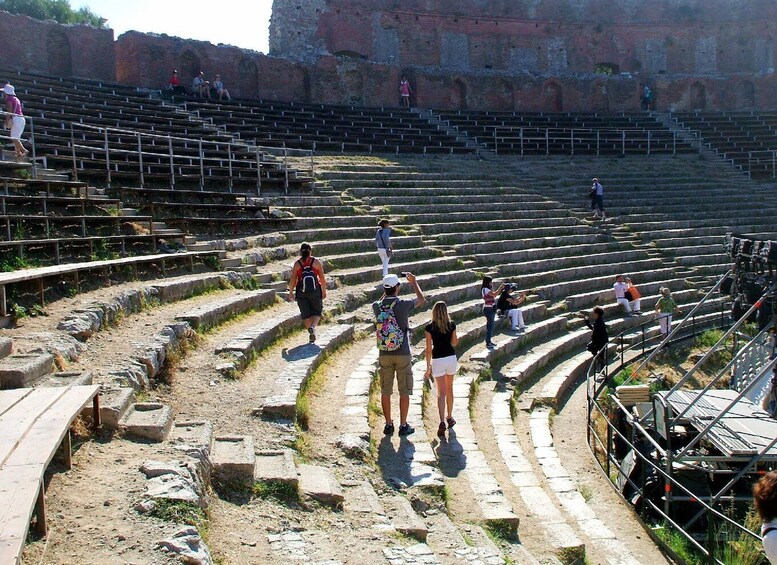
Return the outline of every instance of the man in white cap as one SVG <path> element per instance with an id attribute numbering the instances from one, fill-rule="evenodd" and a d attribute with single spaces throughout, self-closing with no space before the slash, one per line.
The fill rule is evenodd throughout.
<path id="1" fill-rule="evenodd" d="M 409 272 L 403 274 L 415 292 L 416 297 L 412 299 L 399 299 L 400 280 L 396 275 L 390 274 L 383 278 L 384 293 L 378 301 L 373 304 L 373 311 L 377 320 L 391 320 L 382 324 L 384 326 L 398 326 L 399 331 L 382 341 L 380 337 L 381 331 L 381 323 L 378 324 L 379 369 L 381 390 L 381 404 L 385 419 L 384 434 L 394 435 L 394 423 L 391 416 L 391 399 L 395 375 L 399 394 L 400 421 L 399 436 L 411 435 L 415 431 L 407 422 L 410 399 L 413 387 L 412 360 L 410 347 L 409 318 L 410 311 L 424 304 L 425 298 L 415 276 Z"/>
<path id="2" fill-rule="evenodd" d="M 21 143 L 21 136 L 26 124 L 22 109 L 21 101 L 16 97 L 14 88 L 9 82 L 3 86 L 3 91 L 6 104 L 6 109 L 7 113 L 5 123 L 6 129 L 10 130 L 10 136 L 15 148 L 15 153 L 17 157 L 27 156 L 28 152 Z"/>

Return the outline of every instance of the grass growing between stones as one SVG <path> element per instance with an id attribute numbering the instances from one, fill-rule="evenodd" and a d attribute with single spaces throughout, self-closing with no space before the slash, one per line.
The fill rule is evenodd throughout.
<path id="1" fill-rule="evenodd" d="M 667 523 L 664 523 L 652 531 L 660 541 L 666 545 L 685 565 L 701 565 L 707 562 L 707 558 L 701 554 L 684 535 Z"/>
<path id="2" fill-rule="evenodd" d="M 189 353 L 193 349 L 197 347 L 201 341 L 201 337 L 193 331 L 190 336 L 185 337 L 179 340 L 177 344 L 166 352 L 164 364 L 154 379 L 155 385 L 165 385 L 170 386 L 174 382 L 178 368 L 183 360 Z"/>
<path id="3" fill-rule="evenodd" d="M 474 418 L 474 410 L 480 388 L 480 378 L 476 378 L 471 381 L 468 402 L 468 408 L 470 419 L 472 422 Z"/>
<path id="4" fill-rule="evenodd" d="M 277 481 L 256 481 L 252 486 L 252 494 L 257 498 L 265 499 L 272 498 L 286 505 L 298 503 L 300 498 L 298 488 L 294 485 L 288 483 Z"/>
<path id="5" fill-rule="evenodd" d="M 204 510 L 195 504 L 190 502 L 165 499 L 157 499 L 154 507 L 149 513 L 150 516 L 169 522 L 190 525 L 196 527 L 202 538 L 206 541 L 208 528 L 208 518 Z"/>
<path id="6" fill-rule="evenodd" d="M 516 534 L 515 526 L 504 520 L 490 520 L 485 525 L 485 530 L 494 541 L 510 543 L 515 540 Z"/>

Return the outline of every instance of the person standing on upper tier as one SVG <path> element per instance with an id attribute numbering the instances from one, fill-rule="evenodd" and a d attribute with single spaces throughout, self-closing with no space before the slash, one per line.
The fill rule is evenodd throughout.
<path id="1" fill-rule="evenodd" d="M 412 90 L 406 76 L 403 75 L 401 79 L 399 90 L 404 106 L 410 108 L 410 97 L 412 93 Z"/>
<path id="2" fill-rule="evenodd" d="M 393 252 L 390 239 L 391 233 L 390 223 L 388 219 L 381 219 L 379 222 L 379 227 L 376 234 L 375 240 L 377 251 L 382 262 L 382 277 L 388 276 L 389 262 Z"/>
<path id="3" fill-rule="evenodd" d="M 486 319 L 486 348 L 494 348 L 495 344 L 492 342 L 493 330 L 495 322 L 497 297 L 501 294 L 505 286 L 503 282 L 494 292 L 492 281 L 492 277 L 486 276 L 482 279 L 481 294 L 484 301 L 483 312 Z"/>

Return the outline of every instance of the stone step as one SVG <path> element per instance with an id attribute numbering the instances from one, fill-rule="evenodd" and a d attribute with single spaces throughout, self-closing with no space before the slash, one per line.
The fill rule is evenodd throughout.
<path id="1" fill-rule="evenodd" d="M 564 563 L 572 563 L 577 559 L 582 563 L 585 559 L 585 545 L 548 494 L 543 488 L 530 460 L 524 454 L 511 417 L 510 405 L 512 393 L 498 391 L 493 394 L 491 405 L 491 420 L 502 459 L 508 470 L 513 484 L 517 489 L 528 511 L 539 523 L 545 535 L 545 539 L 555 556 Z"/>
<path id="2" fill-rule="evenodd" d="M 221 267 L 224 269 L 229 269 L 238 267 L 242 266 L 242 259 L 238 257 L 234 258 L 224 258 L 220 260 Z"/>
<path id="3" fill-rule="evenodd" d="M 390 272 L 395 273 L 409 271 L 416 275 L 428 275 L 440 272 L 450 272 L 460 268 L 459 259 L 447 257 L 437 258 L 416 261 L 398 262 L 391 264 Z M 338 279 L 343 283 L 347 285 L 353 285 L 371 282 L 378 282 L 382 280 L 382 268 L 378 266 L 353 269 L 348 269 L 330 272 L 330 275 Z"/>
<path id="4" fill-rule="evenodd" d="M 441 439 L 437 451 L 441 467 L 445 472 L 445 466 L 451 466 L 458 469 L 463 469 L 463 473 L 467 479 L 485 524 L 507 529 L 512 538 L 516 538 L 519 520 L 513 511 L 512 506 L 499 484 L 487 459 L 479 447 L 469 414 L 469 410 L 460 410 L 455 416 L 457 422 L 454 428 L 447 430 L 447 440 Z M 462 375 L 457 375 L 453 385 L 455 404 L 459 406 L 468 406 L 470 402 L 470 392 L 472 384 L 478 376 L 471 372 L 466 372 Z M 425 371 L 425 362 L 415 365 L 421 372 Z"/>
<path id="5" fill-rule="evenodd" d="M 331 470 L 325 467 L 307 464 L 302 464 L 298 466 L 299 480 L 299 487 L 302 495 L 309 497 L 321 503 L 338 508 L 342 507 L 345 500 L 344 492 L 340 484 L 335 477 Z"/>
<path id="6" fill-rule="evenodd" d="M 156 291 L 156 295 L 159 300 L 163 302 L 173 302 L 212 290 L 220 288 L 222 277 L 219 273 L 203 273 L 200 274 L 174 278 L 168 280 L 156 281 L 150 286 Z"/>
<path id="7" fill-rule="evenodd" d="M 44 376 L 33 383 L 33 387 L 51 387 L 78 386 L 89 385 L 93 384 L 93 376 L 91 372 L 87 371 L 67 371 L 63 372 L 54 372 Z"/>
<path id="8" fill-rule="evenodd" d="M 535 266 L 535 262 L 550 263 L 549 268 L 553 269 L 554 262 L 559 262 L 562 268 L 570 263 L 568 259 L 581 258 L 585 261 L 589 260 L 591 250 L 596 249 L 598 255 L 615 256 L 631 259 L 644 252 L 632 249 L 619 242 L 611 241 L 606 241 L 607 237 L 603 235 L 598 237 L 593 235 L 588 237 L 588 242 L 577 244 L 560 242 L 556 245 L 543 247 L 540 241 L 536 247 L 532 247 L 520 249 L 512 249 L 504 251 L 496 250 L 476 257 L 479 265 L 491 265 L 521 262 L 526 265 L 528 270 Z"/>
<path id="9" fill-rule="evenodd" d="M 428 528 L 424 522 L 415 511 L 406 497 L 397 494 L 389 497 L 383 502 L 388 509 L 391 522 L 397 532 L 415 539 L 421 542 L 426 542 L 428 533 Z"/>
<path id="10" fill-rule="evenodd" d="M 608 562 L 626 565 L 639 565 L 640 562 L 606 525 L 602 520 L 597 517 L 575 485 L 574 481 L 563 465 L 554 446 L 549 417 L 551 409 L 544 407 L 532 410 L 530 420 L 530 429 L 535 456 L 553 494 L 567 514 L 575 521 L 582 532 L 591 540 L 591 544 L 608 556 Z"/>
<path id="11" fill-rule="evenodd" d="M 176 449 L 181 450 L 199 459 L 204 453 L 208 458 L 212 452 L 214 432 L 212 422 L 205 420 L 191 420 L 185 419 L 180 421 L 176 420 L 173 425 L 169 435 L 167 441 L 173 445 Z"/>
<path id="12" fill-rule="evenodd" d="M 298 217 L 295 222 L 295 227 L 300 230 L 326 228 L 341 227 L 370 227 L 374 231 L 378 220 L 377 216 L 369 215 L 358 216 L 354 215 L 348 215 L 346 216 L 320 216 L 314 217 L 306 216 Z"/>
<path id="13" fill-rule="evenodd" d="M 376 253 L 376 247 L 373 232 L 373 237 L 368 239 L 348 239 L 333 241 L 322 241 L 318 238 L 315 243 L 315 253 L 319 256 L 327 258 L 333 255 L 337 254 L 361 252 L 364 253 Z M 391 245 L 395 251 L 416 249 L 423 246 L 422 236 L 416 235 L 392 235 L 390 239 Z"/>
<path id="14" fill-rule="evenodd" d="M 218 482 L 227 483 L 234 482 L 246 484 L 252 484 L 254 479 L 255 463 L 256 459 L 253 440 L 252 436 L 236 435 L 220 435 L 213 438 L 211 458 L 214 479 Z"/>
<path id="15" fill-rule="evenodd" d="M 331 242 L 341 240 L 349 240 L 354 238 L 358 238 L 368 241 L 374 241 L 377 223 L 377 216 L 373 224 L 368 226 L 325 227 L 323 226 L 315 227 L 311 227 L 307 229 L 300 228 L 293 231 L 286 231 L 282 232 L 286 239 L 288 244 L 299 244 L 306 241 L 326 241 Z M 314 254 L 318 251 L 314 247 Z"/>
<path id="16" fill-rule="evenodd" d="M 329 325 L 317 329 L 317 342 L 297 348 L 297 355 L 287 358 L 286 369 L 283 375 L 277 379 L 261 408 L 262 415 L 290 419 L 295 417 L 297 397 L 301 389 L 327 354 L 354 337 L 354 325 Z"/>
<path id="17" fill-rule="evenodd" d="M 54 356 L 48 353 L 42 354 L 13 354 L 3 358 L 0 362 L 0 389 L 21 388 L 27 387 L 31 385 L 36 381 L 54 370 Z"/>
<path id="18" fill-rule="evenodd" d="M 537 213 L 541 211 L 558 210 L 565 210 L 558 202 L 540 199 L 536 197 L 529 196 L 518 202 L 503 202 L 500 195 L 499 207 L 492 201 L 483 203 L 471 202 L 469 196 L 463 196 L 456 199 L 455 203 L 442 203 L 436 202 L 422 203 L 393 204 L 387 207 L 391 215 L 404 217 L 406 222 L 414 218 L 445 214 L 455 220 L 458 214 L 475 213 L 479 218 L 482 213 L 498 214 L 504 211 L 518 209 L 528 212 Z M 376 207 L 375 213 L 380 213 L 381 209 Z M 535 201 L 531 201 L 533 197 Z"/>
<path id="19" fill-rule="evenodd" d="M 565 317 L 559 316 L 539 321 L 527 327 L 526 331 L 522 334 L 507 337 L 497 336 L 492 340 L 497 346 L 491 349 L 485 348 L 485 344 L 476 352 L 470 356 L 470 360 L 474 361 L 478 361 L 491 364 L 500 358 L 513 352 L 531 342 L 538 342 L 547 336 L 558 332 L 566 328 L 567 321 Z"/>
<path id="20" fill-rule="evenodd" d="M 172 426 L 173 418 L 173 409 L 168 405 L 155 402 L 133 403 L 119 422 L 119 428 L 126 436 L 135 438 L 146 439 L 157 442 L 161 442 L 165 440 Z"/>
<path id="21" fill-rule="evenodd" d="M 119 429 L 120 422 L 134 402 L 135 398 L 135 390 L 130 387 L 109 387 L 100 388 L 100 405 L 99 409 L 101 422 L 103 426 L 112 429 Z M 84 411 L 91 416 L 91 407 L 87 407 Z"/>
<path id="22" fill-rule="evenodd" d="M 464 217 L 457 221 L 447 218 L 432 218 L 429 223 L 414 219 L 413 225 L 425 235 L 430 235 L 460 233 L 471 233 L 480 232 L 492 228 L 496 231 L 527 229 L 539 227 L 546 229 L 561 226 L 580 226 L 580 221 L 571 214 L 552 217 L 535 218 L 516 213 L 514 217 L 508 220 L 500 220 L 491 216 L 479 222 L 469 221 L 471 218 Z M 588 231 L 592 228 L 584 226 Z"/>
<path id="23" fill-rule="evenodd" d="M 200 305 L 184 314 L 176 316 L 176 320 L 188 322 L 193 329 L 200 330 L 218 325 L 237 315 L 262 308 L 275 303 L 277 294 L 272 290 L 259 290 L 257 291 L 241 291 L 237 295 Z"/>
<path id="24" fill-rule="evenodd" d="M 278 450 L 272 450 L 260 451 L 256 453 L 256 457 L 253 478 L 254 482 L 273 483 L 279 483 L 291 486 L 296 490 L 299 486 L 299 475 L 296 468 L 292 451 L 288 449 L 282 449 Z"/>
<path id="25" fill-rule="evenodd" d="M 642 307 L 645 311 L 651 309 L 655 302 L 651 297 L 651 294 L 655 300 L 661 287 L 669 287 L 675 295 L 676 300 L 690 299 L 698 294 L 695 290 L 687 291 L 687 282 L 682 278 L 661 278 L 657 280 L 645 280 L 634 274 L 632 279 L 639 282 L 638 287 L 643 296 Z M 599 304 L 606 304 L 614 301 L 614 293 L 611 287 L 596 290 L 568 295 L 565 302 L 569 310 L 573 311 Z M 605 285 L 610 281 L 603 279 L 601 284 Z M 645 276 L 650 276 L 656 273 L 646 272 Z M 670 269 L 669 275 L 674 274 Z"/>
<path id="26" fill-rule="evenodd" d="M 458 204 L 465 201 L 474 205 L 486 204 L 494 208 L 494 194 L 468 193 L 463 196 L 449 193 L 435 194 L 431 195 L 426 193 L 425 189 L 408 189 L 403 195 L 394 190 L 384 195 L 371 195 L 363 198 L 364 203 L 380 206 L 390 206 L 392 214 L 401 213 L 395 206 L 410 207 L 417 205 L 441 205 Z M 537 204 L 545 206 L 549 204 L 558 205 L 558 203 L 514 187 L 505 187 L 499 194 L 499 203 L 511 206 L 533 206 Z"/>
<path id="27" fill-rule="evenodd" d="M 321 259 L 324 267 L 327 272 L 332 271 L 348 269 L 371 264 L 376 264 L 381 265 L 381 261 L 373 245 L 372 251 L 368 252 L 363 251 L 355 253 L 340 255 L 332 255 Z M 441 256 L 436 251 L 427 247 L 419 247 L 411 249 L 395 249 L 391 257 L 391 263 L 407 263 L 427 259 L 433 259 Z"/>
<path id="28" fill-rule="evenodd" d="M 343 396 L 343 404 L 340 410 L 341 417 L 339 427 L 342 431 L 337 440 L 337 446 L 349 456 L 357 458 L 365 458 L 369 453 L 370 427 L 369 423 L 368 410 L 370 386 L 376 375 L 378 364 L 378 351 L 377 346 L 373 346 L 361 358 L 346 380 Z"/>

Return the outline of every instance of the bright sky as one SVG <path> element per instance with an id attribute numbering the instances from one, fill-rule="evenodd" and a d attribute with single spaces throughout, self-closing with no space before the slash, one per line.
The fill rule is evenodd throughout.
<path id="1" fill-rule="evenodd" d="M 96 14 L 108 20 L 108 26 L 113 29 L 116 38 L 126 31 L 133 30 L 144 32 L 163 33 L 173 36 L 209 41 L 214 44 L 223 43 L 267 53 L 269 29 L 272 0 L 75 0 L 71 0 L 71 5 L 75 10 L 85 5 Z"/>

